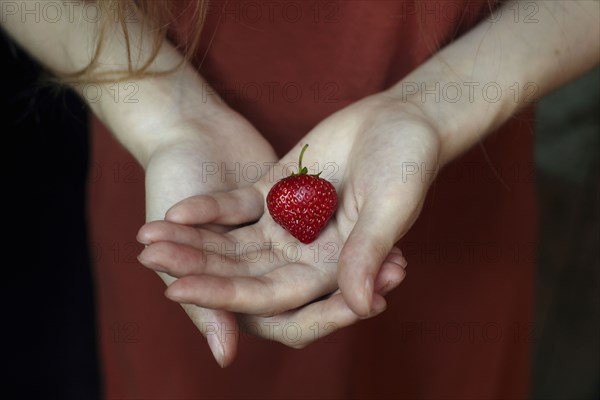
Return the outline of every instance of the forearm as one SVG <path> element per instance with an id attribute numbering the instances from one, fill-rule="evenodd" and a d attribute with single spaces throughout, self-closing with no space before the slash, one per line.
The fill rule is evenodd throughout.
<path id="1" fill-rule="evenodd" d="M 451 160 L 477 142 L 484 135 L 496 128 L 522 107 L 574 78 L 598 64 L 600 60 L 599 3 L 595 1 L 529 1 L 507 3 L 498 12 L 499 18 L 491 17 L 442 50 L 388 91 L 389 94 L 403 102 L 414 102 L 435 124 L 442 143 L 441 165 Z M 525 5 L 536 12 L 527 20 L 523 12 Z M 522 14 L 515 14 L 519 8 Z"/>
<path id="2" fill-rule="evenodd" d="M 223 102 L 213 93 L 207 96 L 208 86 L 190 64 L 184 63 L 172 73 L 152 76 L 120 83 L 118 89 L 127 83 L 130 90 L 115 90 L 115 85 L 93 84 L 102 91 L 101 98 L 82 96 L 94 112 L 144 167 L 151 154 L 160 146 L 188 134 L 181 126 L 181 121 L 193 121 L 197 125 L 210 119 L 215 115 L 229 110 Z M 51 18 L 42 14 L 43 2 L 14 2 L 2 1 L 0 5 L 0 25 L 27 51 L 51 72 L 79 90 L 88 83 L 65 77 L 86 67 L 92 59 L 99 40 L 97 18 L 83 18 L 84 15 L 93 14 L 93 6 L 79 1 L 52 2 L 53 12 Z M 107 30 L 101 52 L 95 62 L 97 75 L 121 71 L 127 71 L 129 66 L 124 34 L 116 19 L 111 18 L 111 25 Z M 128 20 L 129 39 L 132 44 L 132 68 L 140 68 L 150 57 L 154 38 L 148 28 L 141 30 L 141 17 L 132 15 Z M 148 73 L 170 70 L 182 63 L 182 57 L 172 46 L 165 42 L 147 70 Z M 61 18 L 53 18 L 56 13 Z"/>

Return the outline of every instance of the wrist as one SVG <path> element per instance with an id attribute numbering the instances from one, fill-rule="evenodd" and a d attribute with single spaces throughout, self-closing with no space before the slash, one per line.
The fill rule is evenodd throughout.
<path id="1" fill-rule="evenodd" d="M 407 76 L 400 82 L 389 89 L 390 94 L 399 101 L 411 104 L 419 108 L 440 135 L 441 145 L 441 164 L 445 164 L 459 155 L 481 140 L 484 136 L 497 128 L 522 107 L 531 102 L 539 95 L 538 85 L 534 82 L 529 82 L 526 70 L 504 53 L 497 49 L 505 43 L 504 33 L 511 27 L 484 21 L 470 32 L 437 53 Z"/>
<path id="2" fill-rule="evenodd" d="M 92 110 L 121 143 L 135 158 L 145 168 L 152 154 L 160 148 L 173 143 L 211 134 L 218 126 L 217 121 L 222 121 L 235 113 L 217 96 L 211 92 L 209 87 L 197 73 L 187 63 L 170 74 L 138 79 L 106 85 L 100 84 L 94 86 L 105 93 L 98 102 L 86 99 Z M 118 95 L 114 95 L 116 86 Z"/>
<path id="3" fill-rule="evenodd" d="M 389 90 L 390 94 L 400 101 L 409 102 L 419 107 L 437 129 L 442 141 L 442 160 L 448 161 L 478 142 L 485 135 L 498 127 L 521 108 L 598 63 L 598 2 L 557 1 L 549 3 L 531 2 L 530 6 L 537 10 L 534 20 L 518 19 L 512 12 L 521 5 L 516 1 L 509 1 L 492 17 L 483 21 L 472 30 L 443 49 Z"/>
<path id="4" fill-rule="evenodd" d="M 441 61 L 432 60 L 386 91 L 395 101 L 418 110 L 421 115 L 432 125 L 439 136 L 441 145 L 440 163 L 444 165 L 468 149 L 483 137 L 497 128 L 519 109 L 524 104 L 531 101 L 537 86 L 533 83 L 522 83 L 518 81 L 503 81 L 499 79 L 476 79 L 461 75 Z"/>

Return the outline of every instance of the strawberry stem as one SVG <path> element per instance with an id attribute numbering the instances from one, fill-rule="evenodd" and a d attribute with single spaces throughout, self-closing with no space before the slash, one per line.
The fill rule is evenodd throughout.
<path id="1" fill-rule="evenodd" d="M 305 152 L 309 145 L 307 144 L 305 144 L 302 149 L 299 158 L 299 170 L 298 175 L 306 175 L 308 171 L 307 168 L 302 166 L 302 162 L 303 156 Z"/>
<path id="2" fill-rule="evenodd" d="M 302 149 L 299 158 L 299 168 L 298 173 L 293 173 L 293 172 L 288 176 L 291 177 L 295 177 L 303 175 L 308 175 L 308 168 L 302 165 L 302 161 L 303 157 L 304 154 L 309 145 L 305 144 Z M 319 177 L 322 172 L 322 171 L 317 174 L 313 175 L 310 175 L 318 178 L 320 178 Z"/>

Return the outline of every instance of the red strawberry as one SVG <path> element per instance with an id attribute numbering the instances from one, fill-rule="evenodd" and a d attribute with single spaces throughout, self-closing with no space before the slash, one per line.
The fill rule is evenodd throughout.
<path id="1" fill-rule="evenodd" d="M 320 173 L 315 175 L 309 175 L 306 167 L 302 167 L 302 157 L 308 145 L 307 143 L 301 151 L 299 159 L 299 172 L 280 180 L 272 187 L 267 196 L 267 207 L 273 219 L 302 243 L 308 244 L 316 239 L 334 213 L 337 207 L 337 194 L 333 185 L 328 181 L 319 177 Z"/>

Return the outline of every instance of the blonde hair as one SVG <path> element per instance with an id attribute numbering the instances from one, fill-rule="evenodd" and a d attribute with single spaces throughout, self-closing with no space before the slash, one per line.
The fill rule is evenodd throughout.
<path id="1" fill-rule="evenodd" d="M 82 69 L 73 73 L 65 74 L 64 78 L 76 78 L 80 81 L 101 82 L 111 82 L 167 74 L 173 72 L 176 67 L 167 71 L 147 71 L 157 56 L 162 45 L 168 36 L 170 28 L 177 18 L 173 9 L 173 1 L 161 0 L 94 0 L 98 7 L 100 16 L 97 28 L 96 48 L 88 65 Z M 100 54 L 105 46 L 107 34 L 116 21 L 123 35 L 127 57 L 127 69 L 107 72 L 98 70 Z M 132 54 L 132 39 L 127 19 L 134 12 L 140 19 L 142 32 L 151 31 L 153 36 L 151 50 L 149 55 L 140 66 L 136 66 Z M 180 65 L 192 57 L 199 44 L 202 29 L 206 15 L 208 4 L 206 0 L 192 0 L 190 5 L 194 6 L 192 19 L 194 23 L 191 30 L 190 39 L 177 47 L 184 57 Z"/>

